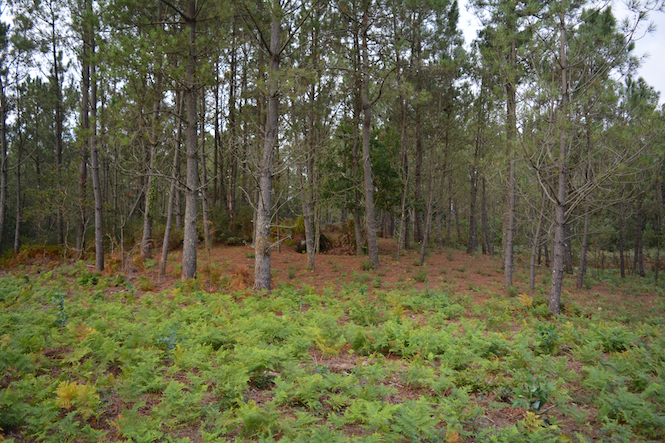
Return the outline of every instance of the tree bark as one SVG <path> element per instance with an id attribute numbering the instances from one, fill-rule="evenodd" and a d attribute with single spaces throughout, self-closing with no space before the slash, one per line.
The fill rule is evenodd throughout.
<path id="1" fill-rule="evenodd" d="M 209 252 L 212 245 L 209 215 L 208 187 L 206 155 L 205 138 L 205 116 L 206 112 L 205 105 L 205 92 L 202 90 L 201 99 L 201 117 L 200 121 L 201 127 L 201 143 L 200 148 L 201 178 L 201 190 L 202 214 L 204 233 L 204 240 L 206 248 Z"/>
<path id="2" fill-rule="evenodd" d="M 303 209 L 303 215 L 305 228 L 306 244 L 306 249 L 308 260 L 308 268 L 313 271 L 315 268 L 315 253 L 319 252 L 320 240 L 320 230 L 315 228 L 314 218 L 315 204 L 315 173 L 314 169 L 315 153 L 317 142 L 317 134 L 318 110 L 316 100 L 316 85 L 314 82 L 310 85 L 309 98 L 310 112 L 308 126 L 308 142 L 306 158 L 307 185 L 304 190 Z M 311 40 L 312 48 L 311 58 L 312 62 L 312 70 L 318 74 L 319 42 L 319 30 L 318 26 L 314 26 L 312 30 Z"/>
<path id="3" fill-rule="evenodd" d="M 361 223 L 360 202 L 359 183 L 357 183 L 359 172 L 359 144 L 360 136 L 359 132 L 361 105 L 361 95 L 362 83 L 361 76 L 360 45 L 357 31 L 354 34 L 354 51 L 353 58 L 356 81 L 354 94 L 353 111 L 353 117 L 354 125 L 352 151 L 352 167 L 354 186 L 354 226 L 356 246 L 356 254 L 359 256 L 363 255 L 363 240 Z"/>
<path id="4" fill-rule="evenodd" d="M 452 218 L 453 217 L 452 212 L 453 201 L 452 194 L 452 174 L 448 172 L 448 194 L 446 214 L 446 241 L 445 246 L 450 247 L 451 238 Z"/>
<path id="5" fill-rule="evenodd" d="M 272 184 L 273 176 L 274 149 L 278 130 L 278 107 L 279 103 L 278 76 L 280 65 L 280 45 L 281 23 L 275 10 L 272 15 L 269 53 L 270 57 L 269 64 L 268 89 L 270 94 L 268 104 L 268 112 L 264 137 L 264 142 L 259 173 L 259 196 L 256 206 L 256 235 L 254 243 L 255 247 L 255 290 L 270 290 L 271 282 L 271 241 L 270 237 L 271 227 Z"/>
<path id="6" fill-rule="evenodd" d="M 663 191 L 662 184 L 660 180 L 656 183 L 657 191 L 657 206 L 658 208 L 656 212 L 656 226 L 655 230 L 657 246 L 657 250 L 655 268 L 654 279 L 657 284 L 659 276 L 660 260 L 660 251 L 662 238 L 662 232 L 663 228 L 662 225 L 663 195 Z"/>
<path id="7" fill-rule="evenodd" d="M 571 274 L 573 273 L 572 250 L 572 240 L 571 225 L 567 220 L 564 227 L 564 253 L 565 267 L 566 273 Z"/>
<path id="8" fill-rule="evenodd" d="M 469 232 L 467 246 L 467 253 L 470 254 L 474 253 L 478 249 L 476 214 L 476 205 L 478 182 L 478 173 L 476 165 L 479 157 L 480 141 L 480 128 L 476 138 L 476 146 L 474 154 L 474 162 L 471 166 L 470 175 L 470 190 L 469 213 Z"/>
<path id="9" fill-rule="evenodd" d="M 506 135 L 508 161 L 506 182 L 505 199 L 506 206 L 504 218 L 503 251 L 504 283 L 506 287 L 512 286 L 512 280 L 514 269 L 514 241 L 515 219 L 515 166 L 514 153 L 517 133 L 516 110 L 516 69 L 517 61 L 515 35 L 516 31 L 513 17 L 508 25 L 512 36 L 510 43 L 508 75 L 505 83 L 506 97 L 507 120 Z"/>
<path id="10" fill-rule="evenodd" d="M 566 173 L 567 151 L 567 134 L 566 127 L 568 99 L 568 76 L 566 32 L 563 15 L 560 24 L 560 42 L 561 86 L 562 94 L 559 115 L 559 129 L 560 133 L 558 166 L 558 186 L 555 205 L 555 231 L 551 286 L 548 305 L 551 313 L 557 316 L 560 312 L 560 303 L 564 266 L 565 243 L 566 203 L 566 192 L 567 182 Z"/>
<path id="11" fill-rule="evenodd" d="M 306 248 L 308 259 L 308 269 L 315 270 L 315 253 L 318 248 L 318 244 L 315 240 L 316 235 L 313 218 L 314 208 L 314 156 L 313 152 L 314 148 L 314 140 L 310 138 L 310 145 L 308 148 L 306 163 L 307 179 L 307 183 L 303 190 L 303 215 L 305 228 Z M 310 124 L 310 137 L 313 137 L 313 124 Z"/>
<path id="12" fill-rule="evenodd" d="M 56 21 L 54 17 L 51 23 L 51 32 L 52 40 L 51 44 L 53 69 L 53 80 L 56 99 L 55 106 L 55 128 L 56 160 L 56 170 L 59 176 L 62 166 L 63 136 L 63 98 L 60 81 L 60 72 L 58 58 L 56 32 Z M 57 241 L 58 245 L 62 245 L 64 241 L 62 209 L 58 206 L 56 217 L 56 225 Z"/>
<path id="13" fill-rule="evenodd" d="M 636 208 L 636 226 L 635 237 L 634 260 L 633 270 L 634 268 L 634 274 L 644 277 L 645 273 L 643 255 L 643 227 L 644 223 L 643 206 L 643 194 L 640 194 L 637 199 Z"/>
<path id="14" fill-rule="evenodd" d="M 21 169 L 23 158 L 24 136 L 21 119 L 22 117 L 21 112 L 22 106 L 20 93 L 18 91 L 17 102 L 16 127 L 18 131 L 18 140 L 16 148 L 17 153 L 16 164 L 16 211 L 15 222 L 14 245 L 14 252 L 17 256 L 20 251 L 20 232 L 22 215 L 21 192 L 22 188 L 21 177 Z M 18 69 L 17 67 L 16 82 L 18 85 Z"/>
<path id="15" fill-rule="evenodd" d="M 486 180 L 484 176 L 482 179 L 482 213 L 481 218 L 483 237 L 483 242 L 484 248 L 483 253 L 492 256 L 494 255 L 494 250 L 490 235 L 488 219 L 488 214 L 486 192 Z"/>
<path id="16" fill-rule="evenodd" d="M 376 233 L 376 227 L 375 212 L 373 198 L 373 187 L 370 157 L 370 137 L 371 115 L 371 104 L 369 98 L 369 65 L 368 42 L 368 35 L 370 24 L 370 20 L 367 12 L 363 15 L 362 34 L 362 65 L 363 69 L 362 76 L 362 82 L 361 99 L 364 117 L 363 124 L 363 161 L 367 233 L 369 259 L 372 267 L 377 268 L 380 266 L 378 253 L 378 247 Z"/>
<path id="17" fill-rule="evenodd" d="M 154 204 L 156 195 L 155 180 L 155 162 L 158 143 L 158 132 L 159 116 L 162 99 L 161 79 L 161 63 L 157 62 L 154 85 L 154 92 L 155 96 L 152 108 L 151 120 L 149 161 L 147 174 L 146 194 L 144 212 L 143 234 L 141 244 L 141 257 L 150 259 L 152 250 L 152 235 Z M 157 19 L 160 23 L 162 19 L 162 6 L 160 2 L 158 6 Z"/>
<path id="18" fill-rule="evenodd" d="M 197 147 L 198 140 L 197 133 L 197 104 L 195 87 L 196 59 L 196 0 L 188 0 L 187 4 L 188 10 L 185 19 L 189 32 L 189 60 L 186 70 L 187 131 L 186 140 L 186 192 L 183 249 L 181 279 L 186 280 L 195 278 L 197 266 L 197 220 L 198 170 Z"/>
<path id="19" fill-rule="evenodd" d="M 530 263 L 530 290 L 534 291 L 535 285 L 535 277 L 536 259 L 537 251 L 539 250 L 542 224 L 545 206 L 545 202 L 546 198 L 543 191 L 541 199 L 541 206 L 540 213 L 538 219 L 536 231 L 532 241 L 532 247 Z"/>
<path id="20" fill-rule="evenodd" d="M 7 126 L 6 124 L 7 114 L 7 102 L 5 92 L 5 87 L 2 75 L 0 72 L 0 159 L 0 253 L 1 249 L 6 216 L 7 200 L 8 168 Z"/>
<path id="21" fill-rule="evenodd" d="M 414 208 L 414 243 L 421 243 L 423 240 L 423 215 L 421 210 L 423 197 L 422 194 L 422 170 L 423 156 L 421 127 L 422 125 L 420 111 L 420 107 L 416 105 L 415 113 L 416 123 L 415 121 L 416 149 L 414 187 L 414 199 L 415 203 Z"/>
<path id="22" fill-rule="evenodd" d="M 402 79 L 403 73 L 400 64 L 399 50 L 395 46 L 396 62 L 398 66 L 397 78 L 400 94 L 399 99 L 401 111 L 400 157 L 401 171 L 401 191 L 400 214 L 400 223 L 397 261 L 401 260 L 401 256 L 402 252 L 405 248 L 406 243 L 407 225 L 406 221 L 407 217 L 407 204 L 406 204 L 408 189 L 408 156 L 406 148 L 407 110 L 408 102 L 403 92 L 403 83 Z M 398 34 L 397 25 L 395 22 L 394 29 L 395 34 Z"/>
<path id="23" fill-rule="evenodd" d="M 101 273 L 104 269 L 104 253 L 103 208 L 103 201 L 100 183 L 97 138 L 97 84 L 94 64 L 91 67 L 91 101 L 90 105 L 91 117 L 90 145 L 91 165 L 91 176 L 93 189 L 95 212 L 95 270 Z M 94 55 L 94 39 L 90 38 L 91 52 Z"/>
<path id="24" fill-rule="evenodd" d="M 434 186 L 434 171 L 430 171 L 432 173 L 430 182 L 428 198 L 426 209 L 425 227 L 422 244 L 421 243 L 420 264 L 421 268 L 424 265 L 426 250 L 429 240 L 431 228 L 432 210 L 433 206 Z"/>
<path id="25" fill-rule="evenodd" d="M 619 249 L 620 269 L 620 274 L 622 278 L 625 278 L 625 266 L 624 243 L 623 238 L 624 234 L 623 211 L 623 204 L 619 202 L 618 234 L 618 245 Z"/>
<path id="26" fill-rule="evenodd" d="M 582 242 L 577 280 L 576 285 L 579 290 L 583 287 L 585 272 L 586 274 L 587 260 L 588 242 L 589 220 L 589 204 L 588 199 L 585 203 L 584 224 Z"/>
<path id="27" fill-rule="evenodd" d="M 83 134 L 81 145 L 79 149 L 79 169 L 78 186 L 79 212 L 77 234 L 76 250 L 80 258 L 83 253 L 85 230 L 86 207 L 85 196 L 85 192 L 87 177 L 87 142 L 86 137 L 89 137 L 89 104 L 90 82 L 90 65 L 89 28 L 88 21 L 90 17 L 84 19 L 86 23 L 83 32 L 83 44 L 81 60 L 82 66 L 81 80 L 82 84 L 81 93 L 81 129 Z M 85 0 L 86 16 L 91 7 L 91 0 Z"/>
<path id="28" fill-rule="evenodd" d="M 228 112 L 228 128 L 229 136 L 227 166 L 228 181 L 226 202 L 229 208 L 227 208 L 230 220 L 235 220 L 236 204 L 236 193 L 237 173 L 238 157 L 236 136 L 237 138 L 236 107 L 236 86 L 237 64 L 237 47 L 236 43 L 237 27 L 235 17 L 232 26 L 232 46 L 230 50 L 229 83 Z"/>
<path id="29" fill-rule="evenodd" d="M 176 94 L 176 117 L 177 121 L 176 136 L 174 144 L 173 165 L 173 175 L 170 188 L 167 213 L 167 217 L 162 247 L 159 271 L 160 276 L 166 275 L 166 266 L 168 257 L 171 229 L 173 221 L 175 197 L 177 192 L 177 183 L 179 178 L 177 173 L 178 169 L 181 137 L 181 133 L 183 109 L 183 103 L 182 92 L 178 91 Z"/>

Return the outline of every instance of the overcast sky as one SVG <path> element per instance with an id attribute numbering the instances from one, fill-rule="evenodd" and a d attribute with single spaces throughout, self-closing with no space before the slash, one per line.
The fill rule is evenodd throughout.
<path id="1" fill-rule="evenodd" d="M 647 24 L 645 23 L 637 34 L 636 47 L 634 54 L 639 57 L 647 55 L 642 61 L 642 65 L 639 69 L 637 75 L 644 78 L 648 84 L 660 92 L 660 104 L 665 103 L 665 12 L 650 12 L 648 19 L 655 24 L 656 29 L 653 33 L 645 35 Z M 460 26 L 464 34 L 467 44 L 476 37 L 476 32 L 480 27 L 480 23 L 475 16 L 467 11 L 467 0 L 459 0 L 460 14 Z M 622 19 L 627 13 L 623 2 L 615 0 L 613 8 L 614 13 Z"/>

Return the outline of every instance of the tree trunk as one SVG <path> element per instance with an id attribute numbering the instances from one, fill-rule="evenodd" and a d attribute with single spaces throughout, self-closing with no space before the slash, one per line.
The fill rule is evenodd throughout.
<path id="1" fill-rule="evenodd" d="M 316 100 L 316 84 L 312 83 L 310 87 L 309 96 L 310 111 L 308 129 L 308 142 L 306 158 L 307 184 L 304 190 L 303 212 L 306 240 L 306 248 L 308 259 L 308 268 L 313 271 L 315 268 L 315 253 L 319 252 L 320 240 L 319 222 L 316 227 L 314 222 L 315 202 L 315 173 L 314 169 L 315 153 L 317 142 L 317 136 L 318 110 Z M 318 73 L 319 41 L 319 30 L 318 26 L 314 26 L 311 33 L 312 51 L 311 56 L 312 70 Z"/>
<path id="2" fill-rule="evenodd" d="M 656 185 L 657 187 L 657 206 L 658 208 L 656 212 L 656 226 L 655 231 L 657 246 L 657 251 L 656 258 L 654 279 L 657 284 L 659 276 L 660 260 L 660 251 L 662 238 L 662 223 L 663 197 L 663 193 L 662 184 L 659 180 Z"/>
<path id="3" fill-rule="evenodd" d="M 572 236 L 570 222 L 566 221 L 564 228 L 564 247 L 565 245 L 564 251 L 565 265 L 566 273 L 571 274 L 573 273 L 572 250 Z"/>
<path id="4" fill-rule="evenodd" d="M 308 259 L 308 268 L 315 271 L 315 253 L 318 248 L 318 243 L 315 238 L 316 234 L 314 227 L 313 215 L 314 211 L 314 200 L 313 196 L 314 192 L 314 157 L 313 153 L 314 145 L 314 141 L 310 140 L 310 144 L 306 162 L 307 178 L 307 184 L 303 190 L 303 211 L 306 241 L 306 248 Z M 313 124 L 309 129 L 313 132 Z"/>
<path id="5" fill-rule="evenodd" d="M 371 115 L 371 104 L 369 98 L 369 69 L 368 40 L 368 33 L 370 25 L 370 20 L 366 11 L 363 17 L 362 38 L 363 42 L 362 47 L 362 64 L 363 68 L 362 77 L 363 83 L 361 93 L 361 98 L 364 116 L 363 127 L 363 160 L 367 233 L 369 259 L 372 267 L 377 268 L 380 266 L 378 253 L 378 247 L 376 233 L 376 227 L 375 212 L 373 198 L 373 188 L 370 158 L 370 137 Z"/>
<path id="6" fill-rule="evenodd" d="M 413 223 L 413 237 L 415 243 L 421 243 L 424 239 L 423 231 L 424 227 L 422 210 L 423 206 L 422 178 L 423 168 L 422 124 L 422 118 L 421 113 L 422 105 L 416 102 L 414 105 L 415 129 L 415 153 L 414 188 Z M 421 71 L 422 45 L 419 33 L 412 28 L 412 33 L 413 39 L 411 43 L 411 68 L 414 75 L 413 82 L 416 95 L 422 91 L 421 77 Z"/>
<path id="7" fill-rule="evenodd" d="M 8 166 L 7 128 L 6 122 L 7 114 L 7 102 L 5 94 L 5 87 L 1 72 L 0 75 L 0 158 L 0 253 L 1 249 L 6 216 L 7 200 Z"/>
<path id="8" fill-rule="evenodd" d="M 645 273 L 643 255 L 643 226 L 644 222 L 643 209 L 643 193 L 638 196 L 636 207 L 636 227 L 635 238 L 634 261 L 633 269 L 635 274 L 645 278 Z"/>
<path id="9" fill-rule="evenodd" d="M 433 203 L 434 189 L 434 171 L 430 171 L 432 173 L 430 182 L 428 199 L 426 209 L 425 227 L 422 244 L 421 243 L 420 264 L 421 268 L 424 265 L 426 250 L 430 235 Z"/>
<path id="10" fill-rule="evenodd" d="M 451 236 L 452 218 L 452 207 L 453 203 L 452 192 L 452 173 L 448 173 L 448 195 L 446 213 L 446 241 L 445 245 L 447 248 L 450 247 Z"/>
<path id="11" fill-rule="evenodd" d="M 197 102 L 195 89 L 196 57 L 196 0 L 187 0 L 187 14 L 184 18 L 189 29 L 189 60 L 186 70 L 187 131 L 186 140 L 186 192 L 183 248 L 182 263 L 182 270 L 181 279 L 186 280 L 195 278 L 197 267 L 197 220 L 198 170 L 197 147 L 198 140 L 197 133 Z"/>
<path id="12" fill-rule="evenodd" d="M 503 255 L 504 283 L 506 287 L 512 286 L 512 280 L 514 269 L 514 241 L 515 219 L 515 165 L 514 154 L 517 134 L 516 107 L 516 61 L 515 23 L 511 22 L 508 26 L 513 36 L 510 42 L 509 65 L 505 86 L 506 94 L 507 125 L 506 130 L 508 163 L 506 180 L 505 201 L 506 207 L 504 215 L 503 245 Z"/>
<path id="13" fill-rule="evenodd" d="M 587 260 L 588 241 L 589 219 L 589 204 L 588 199 L 585 203 L 584 224 L 583 232 L 582 243 L 580 254 L 579 268 L 578 273 L 576 285 L 579 290 L 583 287 L 585 272 L 586 274 Z"/>
<path id="14" fill-rule="evenodd" d="M 178 91 L 176 94 L 176 114 L 177 123 L 176 136 L 174 145 L 173 168 L 173 175 L 170 188 L 167 213 L 167 217 L 162 247 L 159 273 L 163 277 L 166 273 L 166 266 L 167 262 L 174 209 L 175 198 L 177 191 L 177 181 L 178 183 L 177 167 L 179 160 L 183 107 L 183 103 L 182 92 Z"/>
<path id="15" fill-rule="evenodd" d="M 532 247 L 530 263 L 530 290 L 534 291 L 535 285 L 535 279 L 536 257 L 537 251 L 539 250 L 542 224 L 545 206 L 545 198 L 544 191 L 541 200 L 541 207 L 536 230 L 533 240 Z"/>
<path id="16" fill-rule="evenodd" d="M 551 287 L 548 305 L 551 313 L 557 316 L 560 312 L 560 303 L 564 266 L 565 243 L 566 201 L 566 193 L 567 181 L 566 177 L 567 137 L 566 125 L 568 100 L 568 70 L 566 52 L 567 47 L 564 20 L 562 16 L 560 30 L 561 37 L 560 43 L 561 85 L 562 91 L 561 104 L 558 117 L 560 136 L 558 167 L 558 186 L 555 205 L 555 231 Z"/>
<path id="17" fill-rule="evenodd" d="M 237 62 L 236 36 L 237 32 L 235 18 L 232 27 L 232 46 L 230 54 L 230 69 L 229 90 L 228 105 L 229 111 L 228 121 L 229 141 L 227 166 L 228 170 L 228 179 L 227 196 L 226 200 L 228 207 L 229 218 L 233 221 L 235 218 L 236 204 L 237 166 L 238 162 L 237 143 L 236 139 L 237 135 L 236 110 L 236 84 Z"/>
<path id="18" fill-rule="evenodd" d="M 476 212 L 476 199 L 477 195 L 478 173 L 474 163 L 471 168 L 470 179 L 470 191 L 469 214 L 469 232 L 467 246 L 467 253 L 470 254 L 474 253 L 477 249 L 478 245 L 477 239 Z M 476 147 L 476 154 L 478 150 Z"/>
<path id="19" fill-rule="evenodd" d="M 398 252 L 397 259 L 400 260 L 402 252 L 405 248 L 406 234 L 406 229 L 407 207 L 406 203 L 408 190 L 408 155 L 406 149 L 407 108 L 408 104 L 407 100 L 401 92 L 399 99 L 401 107 L 401 125 L 400 148 L 401 178 L 402 185 L 401 190 L 400 217 L 400 223 L 398 247 Z M 398 71 L 398 88 L 402 91 L 402 72 Z M 397 62 L 399 65 L 399 54 L 396 49 Z"/>
<path id="20" fill-rule="evenodd" d="M 461 245 L 461 234 L 459 218 L 459 206 L 457 203 L 457 199 L 454 199 L 453 202 L 454 213 L 457 238 L 457 243 Z"/>
<path id="21" fill-rule="evenodd" d="M 150 144 L 149 161 L 147 174 L 146 194 L 144 212 L 143 234 L 141 244 L 141 257 L 150 259 L 153 239 L 152 234 L 153 218 L 155 197 L 156 197 L 155 179 L 154 175 L 155 171 L 155 162 L 158 143 L 158 130 L 159 116 L 162 99 L 161 80 L 161 65 L 158 63 L 154 84 L 154 92 L 155 96 L 152 108 L 150 138 Z M 161 3 L 158 3 L 158 22 L 162 21 L 161 7 Z"/>
<path id="22" fill-rule="evenodd" d="M 267 80 L 269 93 L 268 110 L 264 139 L 263 149 L 259 173 L 259 196 L 256 206 L 256 237 L 254 242 L 255 248 L 255 290 L 270 290 L 271 282 L 270 270 L 271 266 L 271 241 L 270 237 L 271 225 L 272 186 L 273 174 L 274 148 L 277 137 L 278 123 L 278 107 L 279 103 L 278 76 L 280 64 L 280 43 L 281 23 L 278 18 L 277 11 L 273 11 L 271 22 L 271 32 L 269 53 L 270 57 L 270 72 Z"/>
<path id="23" fill-rule="evenodd" d="M 152 234 L 153 217 L 154 209 L 154 204 L 156 193 L 154 178 L 155 160 L 157 147 L 156 124 L 156 114 L 159 108 L 159 99 L 156 99 L 153 108 L 153 127 L 151 133 L 151 137 L 148 169 L 146 176 L 146 197 L 144 201 L 144 209 L 143 232 L 140 251 L 142 257 L 147 258 L 151 258 Z"/>
<path id="24" fill-rule="evenodd" d="M 97 84 L 94 64 L 91 67 L 91 101 L 90 105 L 91 115 L 90 150 L 91 160 L 91 174 L 93 189 L 95 212 L 95 270 L 101 273 L 104 269 L 104 253 L 103 210 L 103 203 L 100 183 L 97 141 Z M 91 53 L 94 54 L 94 41 L 91 37 Z"/>
<path id="25" fill-rule="evenodd" d="M 201 144 L 200 149 L 201 175 L 201 188 L 202 213 L 204 233 L 204 241 L 207 250 L 210 251 L 211 245 L 211 235 L 209 215 L 208 188 L 205 139 L 205 116 L 206 112 L 205 105 L 205 91 L 202 91 L 201 98 L 201 118 L 200 122 L 201 126 Z"/>
<path id="26" fill-rule="evenodd" d="M 315 240 L 316 234 L 313 221 L 313 210 L 310 192 L 310 184 L 305 182 L 302 164 L 298 166 L 299 171 L 301 192 L 301 200 L 305 231 L 305 239 L 308 261 L 307 268 L 313 270 L 315 269 Z M 306 163 L 309 164 L 309 155 Z M 306 170 L 310 170 L 308 166 Z M 307 177 L 307 181 L 309 181 L 309 177 Z"/>
<path id="27" fill-rule="evenodd" d="M 361 224 L 360 203 L 359 182 L 358 184 L 359 170 L 359 142 L 360 138 L 359 131 L 359 127 L 361 107 L 361 94 L 362 84 L 360 72 L 360 45 L 357 31 L 354 35 L 354 51 L 353 58 L 356 81 L 354 94 L 353 111 L 353 119 L 354 123 L 352 153 L 352 166 L 354 190 L 354 226 L 356 245 L 356 254 L 359 256 L 363 255 L 363 241 Z"/>
<path id="28" fill-rule="evenodd" d="M 624 246 L 623 235 L 624 237 L 623 208 L 623 204 L 619 202 L 619 208 L 618 231 L 618 245 L 619 249 L 620 269 L 620 274 L 622 278 L 625 278 L 625 265 Z"/>
<path id="29" fill-rule="evenodd" d="M 15 222 L 14 245 L 14 253 L 18 255 L 20 248 L 20 231 L 22 214 L 21 193 L 21 169 L 23 158 L 23 152 L 24 138 L 21 120 L 21 97 L 19 92 L 17 99 L 18 103 L 17 104 L 16 127 L 18 131 L 18 140 L 16 149 L 17 153 L 16 176 L 16 213 Z M 18 84 L 18 72 L 17 70 L 16 81 Z"/>
<path id="30" fill-rule="evenodd" d="M 414 194 L 414 241 L 416 243 L 421 243 L 423 240 L 423 215 L 421 210 L 423 197 L 422 194 L 422 170 L 423 156 L 421 128 L 422 125 L 420 111 L 420 107 L 416 105 L 415 113 L 416 123 L 415 121 L 416 149 L 414 187 L 415 185 Z"/>
<path id="31" fill-rule="evenodd" d="M 486 194 L 486 180 L 484 176 L 482 179 L 482 213 L 481 218 L 483 237 L 483 253 L 492 256 L 494 255 L 494 250 L 493 246 L 491 242 L 488 219 L 488 214 Z"/>
<path id="32" fill-rule="evenodd" d="M 89 121 L 89 104 L 90 82 L 90 58 L 89 35 L 90 31 L 88 22 L 91 17 L 86 17 L 83 32 L 83 45 L 81 61 L 82 65 L 81 80 L 81 126 L 83 134 L 82 140 L 79 152 L 79 171 L 78 186 L 79 212 L 77 234 L 76 249 L 80 258 L 83 253 L 85 230 L 86 207 L 85 196 L 85 192 L 87 177 L 87 146 L 90 126 Z M 91 6 L 91 0 L 86 0 L 86 16 Z"/>
<path id="33" fill-rule="evenodd" d="M 52 20 L 51 25 L 51 34 L 53 38 L 51 43 L 53 70 L 53 87 L 56 95 L 55 110 L 55 123 L 56 165 L 56 170 L 58 174 L 58 179 L 62 169 L 63 123 L 63 98 L 60 80 L 60 68 L 58 60 L 57 42 L 56 35 L 56 20 Z M 57 244 L 64 245 L 63 221 L 62 216 L 62 208 L 57 207 L 56 222 Z"/>
<path id="34" fill-rule="evenodd" d="M 514 240 L 515 218 L 515 161 L 510 159 L 507 171 L 506 194 L 506 213 L 504 219 L 503 252 L 504 284 L 508 287 L 512 286 L 512 280 L 514 269 Z"/>

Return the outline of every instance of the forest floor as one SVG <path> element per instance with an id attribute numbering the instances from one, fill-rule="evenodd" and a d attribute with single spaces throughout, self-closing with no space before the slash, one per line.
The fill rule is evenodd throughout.
<path id="1" fill-rule="evenodd" d="M 379 239 L 381 268 L 369 270 L 366 256 L 317 254 L 315 271 L 307 269 L 307 256 L 286 245 L 272 252 L 272 294 L 253 292 L 254 250 L 248 246 L 214 246 L 211 250 L 199 249 L 197 279 L 187 283 L 180 281 L 181 250 L 170 251 L 166 277 L 159 276 L 157 260 L 128 259 L 123 273 L 119 254 L 111 254 L 105 273 L 96 276 L 89 261 L 70 262 L 35 252 L 0 271 L 0 375 L 0 440 L 28 441 L 330 441 L 449 441 L 662 441 L 665 430 L 665 287 L 643 278 L 619 279 L 616 269 L 590 269 L 583 289 L 575 288 L 575 275 L 564 276 L 563 314 L 555 320 L 548 314 L 549 269 L 538 266 L 535 291 L 529 291 L 528 261 L 518 256 L 513 288 L 504 287 L 500 258 L 447 249 L 427 251 L 424 266 L 419 266 L 419 253 L 411 248 L 398 259 L 395 240 Z"/>
<path id="2" fill-rule="evenodd" d="M 512 288 L 509 292 L 505 286 L 501 257 L 468 253 L 450 248 L 428 249 L 424 264 L 421 268 L 419 248 L 402 251 L 401 259 L 397 261 L 397 242 L 390 238 L 378 238 L 380 269 L 368 269 L 368 256 L 327 253 L 316 255 L 314 271 L 307 269 L 307 254 L 297 252 L 294 247 L 283 245 L 271 253 L 272 289 L 282 284 L 311 287 L 319 291 L 331 287 L 342 287 L 351 281 L 366 284 L 370 295 L 375 289 L 390 290 L 408 287 L 418 290 L 446 288 L 471 297 L 475 303 L 482 303 L 490 297 L 515 295 L 525 293 L 533 295 L 534 291 L 529 291 L 529 258 L 517 255 Z M 206 291 L 214 291 L 229 286 L 233 289 L 252 289 L 253 283 L 254 251 L 252 245 L 238 246 L 215 246 L 209 252 L 201 248 L 198 253 L 198 277 Z M 585 288 L 578 289 L 576 285 L 577 274 L 564 274 L 562 303 L 575 302 L 584 307 L 591 306 L 601 307 L 606 303 L 638 314 L 651 311 L 661 297 L 627 284 L 625 290 L 617 291 L 615 285 L 605 283 L 594 277 L 598 270 L 589 267 Z M 140 259 L 129 265 L 132 271 L 128 275 L 129 281 L 144 276 L 149 277 L 155 286 L 151 290 L 161 291 L 173 287 L 175 281 L 180 279 L 182 251 L 176 250 L 169 253 L 166 277 L 159 277 L 157 261 L 149 261 L 150 267 Z M 550 271 L 542 262 L 536 269 L 535 294 L 549 295 Z M 326 233 L 332 240 L 336 238 L 335 233 Z"/>

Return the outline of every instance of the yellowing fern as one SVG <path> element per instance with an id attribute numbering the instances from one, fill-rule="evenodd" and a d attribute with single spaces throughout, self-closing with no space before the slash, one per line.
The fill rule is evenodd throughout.
<path id="1" fill-rule="evenodd" d="M 85 419 L 93 413 L 95 408 L 99 402 L 99 397 L 94 386 L 87 384 L 79 384 L 75 382 L 62 381 L 56 390 L 57 399 L 56 400 L 56 405 L 61 408 L 66 409 L 76 408 Z"/>
<path id="2" fill-rule="evenodd" d="M 76 382 L 72 382 L 62 381 L 56 390 L 57 399 L 56 402 L 57 406 L 61 408 L 67 409 L 71 408 L 72 404 L 72 400 L 77 396 L 77 386 L 78 386 Z"/>
<path id="3" fill-rule="evenodd" d="M 67 327 L 76 337 L 79 341 L 83 341 L 87 336 L 95 332 L 94 328 L 87 326 L 83 323 L 80 323 L 74 326 L 70 323 Z"/>
<path id="4" fill-rule="evenodd" d="M 519 300 L 522 305 L 523 306 L 527 308 L 532 306 L 534 298 L 524 293 L 518 295 Z"/>
<path id="5" fill-rule="evenodd" d="M 535 432 L 543 426 L 544 420 L 540 419 L 540 416 L 530 411 L 527 410 L 525 418 L 521 421 L 525 429 L 531 432 Z"/>

